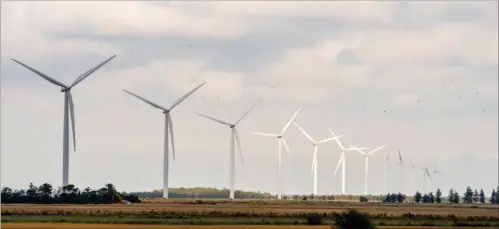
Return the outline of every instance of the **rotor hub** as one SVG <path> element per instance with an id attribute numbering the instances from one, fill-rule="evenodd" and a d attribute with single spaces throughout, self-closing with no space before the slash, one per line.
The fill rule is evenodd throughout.
<path id="1" fill-rule="evenodd" d="M 280 135 L 282 136 L 276 136 L 280 139 L 284 136 Z"/>
<path id="2" fill-rule="evenodd" d="M 66 92 L 70 90 L 67 88 L 61 88 L 61 92 Z"/>
<path id="3" fill-rule="evenodd" d="M 234 128 L 236 126 L 234 125 L 230 125 L 230 128 Z"/>

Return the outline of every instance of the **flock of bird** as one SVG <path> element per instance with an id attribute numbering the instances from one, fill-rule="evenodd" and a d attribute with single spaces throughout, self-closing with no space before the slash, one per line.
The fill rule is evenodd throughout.
<path id="1" fill-rule="evenodd" d="M 282 145 L 291 156 L 289 147 L 284 137 L 286 131 L 292 123 L 313 145 L 313 156 L 311 172 L 313 173 L 313 194 L 317 196 L 317 155 L 318 145 L 330 141 L 335 140 L 342 152 L 334 173 L 335 176 L 340 166 L 342 167 L 342 194 L 346 195 L 346 159 L 345 152 L 350 151 L 356 151 L 364 156 L 365 164 L 365 175 L 364 194 L 368 195 L 368 168 L 369 156 L 385 147 L 386 145 L 381 146 L 367 152 L 367 148 L 360 148 L 353 145 L 349 148 L 345 148 L 339 139 L 343 137 L 342 135 L 338 136 L 330 129 L 331 137 L 320 140 L 316 140 L 309 135 L 299 124 L 294 121 L 301 109 L 299 108 L 295 112 L 282 130 L 278 133 L 248 132 L 255 135 L 277 138 L 278 144 L 278 198 L 280 199 L 282 195 L 281 185 L 282 149 Z M 61 87 L 61 91 L 64 95 L 63 143 L 63 174 L 62 185 L 69 185 L 69 118 L 71 118 L 71 125 L 74 151 L 76 149 L 75 116 L 73 99 L 71 93 L 71 89 L 117 56 L 113 55 L 101 63 L 78 76 L 71 85 L 66 85 L 27 65 L 15 59 L 12 60 L 40 76 L 55 85 Z M 168 198 L 169 158 L 170 139 L 173 158 L 175 160 L 175 146 L 173 124 L 170 112 L 182 102 L 208 82 L 203 82 L 179 98 L 172 104 L 168 107 L 159 105 L 134 93 L 124 89 L 124 92 L 148 104 L 157 109 L 161 110 L 165 118 L 164 136 L 163 189 L 163 198 Z M 231 131 L 230 169 L 230 198 L 234 199 L 235 161 L 235 146 L 237 145 L 242 165 L 244 165 L 241 149 L 239 134 L 236 127 L 256 106 L 260 100 L 250 108 L 250 109 L 234 122 L 228 122 L 203 114 L 195 112 L 197 115 L 229 127 Z M 387 174 L 387 164 L 390 154 L 385 157 L 384 163 L 385 167 L 384 172 L 384 185 L 386 194 Z M 428 168 L 421 167 L 425 174 L 425 190 L 426 188 L 426 177 L 431 178 Z M 409 159 L 414 182 L 414 169 L 419 166 L 415 164 Z M 404 164 L 402 154 L 399 150 L 399 164 Z M 432 173 L 439 173 L 436 169 Z"/>

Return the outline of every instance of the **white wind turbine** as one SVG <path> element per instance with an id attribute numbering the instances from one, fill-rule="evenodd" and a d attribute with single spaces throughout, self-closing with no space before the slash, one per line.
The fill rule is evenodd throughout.
<path id="1" fill-rule="evenodd" d="M 116 56 L 115 54 L 101 63 L 78 76 L 73 82 L 73 83 L 68 86 L 27 65 L 17 60 L 12 58 L 13 61 L 21 65 L 35 73 L 53 84 L 61 87 L 61 90 L 64 94 L 64 107 L 63 130 L 63 178 L 62 185 L 65 186 L 69 184 L 69 114 L 71 117 L 71 122 L 73 139 L 74 151 L 76 151 L 75 123 L 74 104 L 73 99 L 71 93 L 71 89 L 90 75 L 106 64 Z"/>
<path id="2" fill-rule="evenodd" d="M 292 117 L 286 124 L 282 130 L 280 134 L 268 133 L 254 132 L 250 132 L 251 134 L 269 137 L 277 137 L 278 143 L 278 199 L 281 199 L 282 195 L 282 177 L 281 173 L 282 165 L 282 145 L 284 145 L 289 156 L 292 157 L 288 145 L 283 137 L 283 136 L 285 132 L 296 117 L 300 111 L 300 109 L 296 110 L 296 111 Z"/>
<path id="3" fill-rule="evenodd" d="M 416 164 L 415 165 L 409 157 L 408 161 L 409 160 L 411 168 L 411 172 L 412 180 L 414 186 L 416 185 L 415 180 L 415 168 L 421 165 Z"/>
<path id="4" fill-rule="evenodd" d="M 317 153 L 317 149 L 318 145 L 332 140 L 336 140 L 344 136 L 335 136 L 331 138 L 327 138 L 319 141 L 315 141 L 308 133 L 306 133 L 295 121 L 294 124 L 305 136 L 307 138 L 312 142 L 314 149 L 311 171 L 313 171 L 314 180 L 314 184 L 313 195 L 316 196 L 317 194 L 317 172 L 318 168 Z"/>
<path id="5" fill-rule="evenodd" d="M 389 160 L 389 158 L 391 154 L 392 153 L 388 153 L 384 160 L 383 159 L 384 169 L 384 193 L 388 193 L 387 190 L 387 168 Z"/>
<path id="6" fill-rule="evenodd" d="M 169 146 L 169 133 L 171 136 L 171 141 L 173 154 L 173 158 L 175 161 L 175 152 L 174 141 L 173 126 L 170 114 L 171 110 L 178 105 L 183 101 L 206 83 L 205 81 L 181 97 L 176 100 L 168 109 L 154 103 L 138 95 L 124 89 L 123 90 L 127 93 L 158 109 L 162 111 L 165 116 L 164 139 L 164 144 L 163 179 L 163 198 L 168 198 L 168 194 L 169 184 L 168 186 L 169 178 L 169 152 L 168 154 Z"/>
<path id="7" fill-rule="evenodd" d="M 237 121 L 233 124 L 226 122 L 220 120 L 206 115 L 195 112 L 198 115 L 208 119 L 212 120 L 221 124 L 229 126 L 231 130 L 231 134 L 230 157 L 230 173 L 229 177 L 230 181 L 230 199 L 234 199 L 234 195 L 235 165 L 235 154 L 234 141 L 236 141 L 238 147 L 238 151 L 240 155 L 240 158 L 242 166 L 244 166 L 243 157 L 241 149 L 240 141 L 238 133 L 236 129 L 235 128 L 238 123 L 251 112 L 260 101 L 259 99 L 238 121 Z"/>
<path id="8" fill-rule="evenodd" d="M 337 172 L 341 163 L 342 167 L 342 195 L 344 195 L 346 194 L 345 189 L 346 181 L 345 176 L 346 178 L 346 163 L 345 152 L 348 151 L 354 150 L 356 149 L 352 148 L 345 149 L 341 142 L 337 139 L 335 139 L 340 149 L 342 150 L 341 155 L 336 168 L 333 175 L 334 177 Z M 333 136 L 333 137 L 337 137 L 336 136 L 333 131 L 329 128 L 328 129 Z M 367 149 L 365 148 L 357 148 L 360 149 Z"/>
<path id="9" fill-rule="evenodd" d="M 364 195 L 368 195 L 368 160 L 369 156 L 373 154 L 374 152 L 378 151 L 387 146 L 386 144 L 384 145 L 379 147 L 366 153 L 361 149 L 353 145 L 352 144 L 352 148 L 353 148 L 363 155 L 365 160 L 365 180 Z"/>

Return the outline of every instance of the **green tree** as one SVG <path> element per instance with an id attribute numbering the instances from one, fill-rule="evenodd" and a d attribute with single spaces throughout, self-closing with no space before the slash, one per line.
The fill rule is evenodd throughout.
<path id="1" fill-rule="evenodd" d="M 485 204 L 485 195 L 483 189 L 480 189 L 479 198 L 479 202 L 483 204 L 484 202 Z"/>
<path id="2" fill-rule="evenodd" d="M 422 196 L 420 192 L 418 191 L 417 191 L 414 197 L 414 201 L 418 203 L 420 203 L 422 199 Z"/>
<path id="3" fill-rule="evenodd" d="M 437 189 L 435 198 L 435 202 L 437 203 L 441 203 L 442 201 L 441 196 L 442 198 L 442 193 L 440 189 Z"/>
<path id="4" fill-rule="evenodd" d="M 454 203 L 454 190 L 452 189 L 450 189 L 447 197 L 447 202 L 450 203 Z"/>
<path id="5" fill-rule="evenodd" d="M 489 200 L 491 204 L 497 204 L 496 194 L 496 190 L 494 188 L 491 193 L 490 200 Z"/>
<path id="6" fill-rule="evenodd" d="M 400 193 L 398 193 L 396 197 L 396 201 L 399 203 L 403 203 L 406 198 L 406 196 L 404 194 Z"/>
<path id="7" fill-rule="evenodd" d="M 376 227 L 371 221 L 368 215 L 364 213 L 359 212 L 358 210 L 353 209 L 349 209 L 339 214 L 336 214 L 334 218 L 335 223 L 334 228 L 341 229 L 375 229 Z"/>
<path id="8" fill-rule="evenodd" d="M 32 184 L 34 183 L 30 183 L 29 187 L 26 191 L 26 196 L 32 201 L 36 201 L 38 198 L 38 188 L 34 185 Z"/>
<path id="9" fill-rule="evenodd" d="M 422 202 L 425 203 L 429 203 L 429 198 L 428 194 L 425 193 L 422 198 Z"/>

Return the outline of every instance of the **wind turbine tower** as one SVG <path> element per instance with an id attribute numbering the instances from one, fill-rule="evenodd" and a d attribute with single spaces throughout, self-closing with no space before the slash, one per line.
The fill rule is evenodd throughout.
<path id="1" fill-rule="evenodd" d="M 234 145 L 236 141 L 238 147 L 238 151 L 240 155 L 241 165 L 244 166 L 244 162 L 242 153 L 241 148 L 240 141 L 238 133 L 236 129 L 236 125 L 244 119 L 255 107 L 260 101 L 259 99 L 239 120 L 232 124 L 212 117 L 199 113 L 195 113 L 200 116 L 230 127 L 231 131 L 231 135 L 230 156 L 230 162 L 229 160 L 230 166 L 229 178 L 230 182 L 230 199 L 234 199 L 234 195 L 235 189 L 234 191 L 235 175 L 235 150 Z"/>
<path id="2" fill-rule="evenodd" d="M 71 93 L 71 89 L 90 75 L 116 57 L 116 55 L 113 55 L 101 63 L 78 76 L 69 86 L 62 83 L 35 69 L 17 60 L 12 58 L 13 61 L 21 65 L 26 68 L 35 73 L 46 80 L 55 85 L 61 87 L 61 90 L 64 94 L 64 107 L 63 130 L 63 146 L 62 148 L 63 154 L 62 185 L 65 186 L 69 184 L 69 114 L 71 117 L 71 121 L 73 140 L 74 151 L 76 151 L 75 119 L 74 104 L 73 99 Z"/>
<path id="3" fill-rule="evenodd" d="M 283 136 L 285 132 L 296 117 L 300 111 L 300 109 L 298 109 L 287 123 L 279 134 L 271 133 L 254 132 L 250 132 L 251 134 L 263 136 L 268 137 L 276 137 L 278 142 L 278 199 L 281 199 L 282 195 L 282 171 L 281 173 L 282 167 L 282 145 L 284 145 L 289 156 L 292 157 L 289 147 L 285 140 Z"/>
<path id="4" fill-rule="evenodd" d="M 170 115 L 170 111 L 179 104 L 201 87 L 207 82 L 204 82 L 199 85 L 181 97 L 176 100 L 168 109 L 150 101 L 140 96 L 129 91 L 125 90 L 123 91 L 133 96 L 157 109 L 161 110 L 165 117 L 164 138 L 164 155 L 163 160 L 164 158 L 163 165 L 163 198 L 168 198 L 169 180 L 169 152 L 168 154 L 169 146 L 169 136 L 170 134 L 173 155 L 173 159 L 175 160 L 175 156 L 174 137 L 172 120 Z"/>

